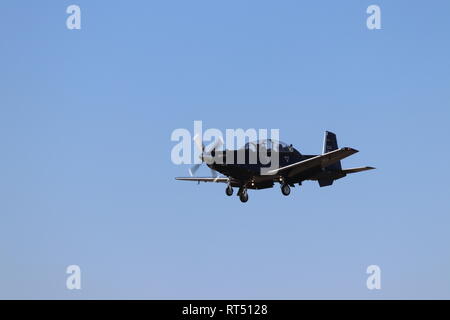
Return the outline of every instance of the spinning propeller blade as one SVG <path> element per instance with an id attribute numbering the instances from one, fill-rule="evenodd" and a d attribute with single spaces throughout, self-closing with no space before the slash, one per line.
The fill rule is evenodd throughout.
<path id="1" fill-rule="evenodd" d="M 195 144 L 197 148 L 200 152 L 200 156 L 202 163 L 193 165 L 189 170 L 191 177 L 193 177 L 201 165 L 201 164 L 205 162 L 205 155 L 208 159 L 212 159 L 211 156 L 214 157 L 215 151 L 215 150 L 223 145 L 223 141 L 221 137 L 215 141 L 214 145 L 211 147 L 209 152 L 205 152 L 205 147 L 202 141 L 202 140 L 201 136 L 197 135 L 195 135 L 193 139 Z M 211 170 L 212 177 L 217 178 L 218 176 L 218 172 L 212 169 Z"/>
<path id="2" fill-rule="evenodd" d="M 191 177 L 193 177 L 201 165 L 202 164 L 196 164 L 190 168 L 189 171 Z"/>

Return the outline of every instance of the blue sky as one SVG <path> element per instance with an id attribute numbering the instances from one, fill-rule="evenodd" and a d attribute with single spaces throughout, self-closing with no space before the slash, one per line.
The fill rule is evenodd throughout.
<path id="1" fill-rule="evenodd" d="M 112 1 L 77 1 L 82 13 L 82 30 L 66 29 L 66 9 L 73 1 L 3 1 L 0 5 L 1 73 L 0 80 L 0 298 L 61 298 L 190 299 L 243 298 L 270 299 L 331 298 L 384 299 L 399 298 L 450 298 L 450 224 L 448 150 L 450 107 L 449 1 L 230 1 L 138 1 L 117 3 Z M 249 192 L 250 200 L 244 206 L 236 196 L 226 198 L 223 185 L 178 182 L 173 177 L 187 175 L 188 166 L 175 166 L 170 159 L 172 131 L 177 128 L 193 129 L 193 120 L 202 120 L 205 128 L 280 128 L 280 138 L 307 154 L 321 153 L 323 130 L 336 131 L 340 146 L 352 146 L 361 152 L 343 161 L 344 168 L 371 164 L 378 170 L 352 175 L 325 189 L 310 181 L 284 198 L 278 188 Z M 378 264 L 382 271 L 382 290 L 370 292 L 366 287 L 366 266 Z M 65 268 L 74 263 L 82 269 L 82 290 L 67 291 Z M 366 26 L 366 7 L 378 3 L 382 13 L 382 30 L 369 31 Z"/>

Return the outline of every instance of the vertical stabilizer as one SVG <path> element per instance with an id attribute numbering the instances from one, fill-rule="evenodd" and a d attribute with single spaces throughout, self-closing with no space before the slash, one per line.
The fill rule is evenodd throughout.
<path id="1" fill-rule="evenodd" d="M 334 150 L 338 149 L 337 139 L 335 134 L 331 132 L 327 131 L 325 131 L 323 147 L 323 153 L 327 153 Z M 325 170 L 336 171 L 342 171 L 341 162 L 339 161 L 325 168 Z"/>

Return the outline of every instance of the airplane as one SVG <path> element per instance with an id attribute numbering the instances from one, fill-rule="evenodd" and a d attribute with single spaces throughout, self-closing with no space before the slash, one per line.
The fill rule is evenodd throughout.
<path id="1" fill-rule="evenodd" d="M 205 151 L 205 147 L 198 136 L 194 137 L 195 144 L 201 150 L 200 154 L 201 162 L 206 163 L 213 173 L 213 177 L 192 177 L 202 163 L 194 165 L 190 170 L 191 177 L 177 177 L 176 180 L 202 182 L 227 183 L 225 191 L 227 196 L 232 196 L 234 187 L 238 188 L 237 195 L 242 203 L 248 202 L 248 188 L 256 190 L 270 188 L 279 182 L 282 194 L 288 196 L 295 184 L 302 185 L 303 181 L 308 180 L 317 181 L 320 187 L 331 186 L 334 181 L 342 178 L 349 174 L 375 169 L 374 167 L 361 167 L 342 169 L 341 160 L 358 152 L 359 151 L 349 147 L 338 148 L 336 135 L 330 131 L 326 131 L 324 136 L 323 151 L 321 155 L 303 155 L 291 145 L 271 139 L 266 139 L 246 143 L 243 148 L 236 150 L 216 151 L 222 142 L 218 141 L 209 152 Z M 278 164 L 277 168 L 271 168 L 271 162 L 262 161 L 263 157 L 257 157 L 263 153 L 267 156 L 278 156 Z M 230 156 L 237 160 L 241 156 L 242 161 L 225 161 Z M 217 176 L 217 172 L 224 175 L 220 177 Z"/>

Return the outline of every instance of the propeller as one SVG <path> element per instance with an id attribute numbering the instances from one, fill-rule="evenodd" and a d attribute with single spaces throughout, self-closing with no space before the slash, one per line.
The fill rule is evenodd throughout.
<path id="1" fill-rule="evenodd" d="M 193 165 L 189 170 L 189 173 L 192 178 L 201 165 L 202 164 L 197 164 Z"/>
<path id="2" fill-rule="evenodd" d="M 209 149 L 212 149 L 208 152 L 205 152 L 205 147 L 202 141 L 202 139 L 199 135 L 195 135 L 193 139 L 195 144 L 197 148 L 200 152 L 200 155 L 201 163 L 193 165 L 189 170 L 190 176 L 194 176 L 197 171 L 204 162 L 209 162 L 213 163 L 216 149 L 223 145 L 223 141 L 221 137 L 215 141 L 214 145 Z M 217 178 L 218 174 L 214 169 L 210 168 L 212 177 Z"/>

